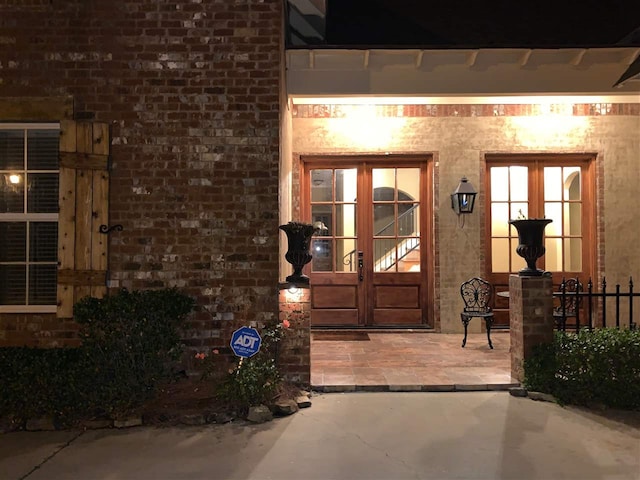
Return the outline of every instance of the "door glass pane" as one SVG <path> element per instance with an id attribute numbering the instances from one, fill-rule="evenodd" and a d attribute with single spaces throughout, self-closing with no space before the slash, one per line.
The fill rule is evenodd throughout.
<path id="1" fill-rule="evenodd" d="M 508 191 L 509 179 L 509 167 L 491 167 L 490 171 L 491 187 L 491 201 L 508 201 L 509 199 Z"/>
<path id="2" fill-rule="evenodd" d="M 357 271 L 357 258 L 356 239 L 335 239 L 336 247 L 336 259 L 335 272 L 352 272 Z"/>
<path id="3" fill-rule="evenodd" d="M 548 224 L 545 229 L 544 234 L 548 236 L 560 236 L 563 234 L 562 225 L 562 204 L 559 202 L 545 202 L 544 208 L 544 212 L 545 218 L 552 220 L 552 223 Z"/>
<path id="4" fill-rule="evenodd" d="M 396 205 L 392 203 L 387 204 L 375 204 L 373 210 L 374 234 L 376 236 L 395 236 L 396 234 L 395 209 Z"/>
<path id="5" fill-rule="evenodd" d="M 311 209 L 313 222 L 314 225 L 318 225 L 322 230 L 316 235 L 325 236 L 329 236 L 333 235 L 332 208 L 333 208 L 331 204 L 321 204 L 319 205 L 312 205 Z"/>
<path id="6" fill-rule="evenodd" d="M 398 272 L 420 272 L 420 239 L 416 237 L 403 238 L 397 245 L 397 252 L 399 260 L 396 267 Z"/>
<path id="7" fill-rule="evenodd" d="M 335 169 L 335 202 L 355 202 L 357 195 L 357 169 Z"/>
<path id="8" fill-rule="evenodd" d="M 311 265 L 312 271 L 323 272 L 332 271 L 332 239 L 323 239 L 315 237 L 312 241 L 311 247 L 312 261 Z"/>
<path id="9" fill-rule="evenodd" d="M 492 203 L 491 208 L 491 236 L 508 236 L 509 230 L 509 226 L 508 222 L 510 218 L 508 212 L 508 203 Z"/>
<path id="10" fill-rule="evenodd" d="M 565 271 L 576 272 L 582 271 L 582 239 L 578 238 L 564 238 L 565 246 Z"/>
<path id="11" fill-rule="evenodd" d="M 558 238 L 545 238 L 545 246 L 546 250 L 544 255 L 545 269 L 548 271 L 556 271 L 554 272 L 562 271 L 562 239 Z"/>
<path id="12" fill-rule="evenodd" d="M 564 228 L 567 235 L 582 235 L 581 212 L 582 208 L 580 203 L 564 203 Z"/>
<path id="13" fill-rule="evenodd" d="M 397 168 L 397 177 L 398 201 L 404 201 L 406 196 L 408 200 L 413 200 L 420 201 L 420 168 Z"/>
<path id="14" fill-rule="evenodd" d="M 528 197 L 528 167 L 520 166 L 511 166 L 509 169 L 510 177 L 508 182 L 510 189 L 510 197 L 511 201 L 527 201 Z"/>
<path id="15" fill-rule="evenodd" d="M 558 201 L 562 200 L 562 188 L 563 184 L 562 179 L 562 167 L 544 167 L 544 201 Z"/>
<path id="16" fill-rule="evenodd" d="M 374 201 L 382 200 L 389 201 L 395 200 L 393 193 L 396 189 L 395 176 L 396 169 L 390 168 L 374 168 L 372 171 L 372 182 Z M 387 189 L 391 189 L 392 194 L 391 198 L 377 198 L 376 192 L 377 188 L 383 191 Z"/>
<path id="17" fill-rule="evenodd" d="M 412 204 L 398 204 L 398 236 L 420 236 L 419 220 L 420 216 L 419 211 L 419 204 L 416 203 Z"/>
<path id="18" fill-rule="evenodd" d="M 332 177 L 332 170 L 328 169 L 324 170 L 313 170 L 310 172 L 311 182 L 311 202 L 330 202 L 333 197 L 332 188 L 333 184 Z"/>
<path id="19" fill-rule="evenodd" d="M 563 171 L 564 179 L 564 199 L 567 200 L 576 200 L 576 201 L 581 199 L 581 190 L 580 167 L 564 167 Z"/>
<path id="20" fill-rule="evenodd" d="M 335 204 L 336 214 L 335 224 L 336 231 L 335 236 L 355 236 L 356 232 L 356 208 L 355 204 Z"/>
<path id="21" fill-rule="evenodd" d="M 492 238 L 492 271 L 496 273 L 503 272 L 509 272 L 509 240 L 506 238 Z"/>
<path id="22" fill-rule="evenodd" d="M 373 259 L 374 263 L 374 272 L 396 272 L 396 246 L 397 242 L 396 239 L 374 239 L 374 255 Z"/>

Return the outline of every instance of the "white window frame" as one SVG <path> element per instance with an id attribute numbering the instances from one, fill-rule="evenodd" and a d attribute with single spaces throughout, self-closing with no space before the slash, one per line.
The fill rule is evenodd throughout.
<path id="1" fill-rule="evenodd" d="M 59 227 L 59 213 L 25 213 L 0 213 L 0 222 L 20 221 L 29 223 L 38 221 L 57 222 Z M 0 313 L 55 313 L 57 309 L 57 304 L 51 305 L 0 305 Z M 21 122 L 23 123 L 0 123 L 0 130 L 60 130 L 60 122 L 33 123 Z M 51 264 L 51 262 L 29 262 L 29 241 L 30 229 L 26 228 L 26 245 L 27 259 L 23 262 L 7 262 L 7 264 L 23 264 L 28 265 L 40 263 Z M 57 170 L 25 170 L 30 173 L 60 173 L 59 167 Z M 29 268 L 27 268 L 26 295 L 27 302 L 29 297 Z M 25 143 L 24 154 L 27 155 L 27 136 L 25 135 Z M 27 205 L 26 197 L 28 189 L 24 188 L 25 201 L 25 209 Z M 12 172 L 9 170 L 0 170 L 0 174 Z M 24 166 L 26 166 L 26 157 Z"/>

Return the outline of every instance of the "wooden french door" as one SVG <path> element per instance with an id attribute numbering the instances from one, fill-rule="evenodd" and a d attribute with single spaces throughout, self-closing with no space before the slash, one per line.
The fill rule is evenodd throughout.
<path id="1" fill-rule="evenodd" d="M 304 172 L 302 186 L 303 216 L 321 230 L 312 240 L 311 249 L 313 260 L 306 266 L 311 285 L 311 326 L 354 327 L 406 327 L 427 326 L 432 324 L 428 314 L 429 296 L 430 254 L 427 230 L 427 198 L 431 198 L 428 174 L 428 165 L 426 159 L 347 157 L 338 161 L 320 158 L 303 158 Z"/>
<path id="2" fill-rule="evenodd" d="M 537 267 L 551 273 L 554 285 L 559 286 L 563 278 L 578 277 L 585 283 L 595 272 L 595 199 L 594 164 L 592 155 L 529 155 L 521 156 L 499 155 L 487 156 L 487 203 L 486 228 L 489 251 L 486 268 L 488 280 L 494 284 L 497 292 L 508 290 L 509 274 L 515 274 L 527 264 L 516 252 L 518 237 L 515 228 L 508 224 L 509 219 L 526 218 L 547 218 L 553 220 L 545 229 L 545 255 L 537 261 Z M 508 299 L 496 295 L 495 314 L 495 327 L 505 327 L 509 325 Z"/>

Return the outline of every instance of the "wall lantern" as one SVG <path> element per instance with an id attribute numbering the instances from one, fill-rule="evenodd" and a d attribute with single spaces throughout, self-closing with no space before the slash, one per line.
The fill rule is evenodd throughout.
<path id="1" fill-rule="evenodd" d="M 472 185 L 466 177 L 462 177 L 456 189 L 451 195 L 451 207 L 458 216 L 459 222 L 461 229 L 464 225 L 464 214 L 471 214 L 474 208 L 475 200 L 477 193 Z"/>

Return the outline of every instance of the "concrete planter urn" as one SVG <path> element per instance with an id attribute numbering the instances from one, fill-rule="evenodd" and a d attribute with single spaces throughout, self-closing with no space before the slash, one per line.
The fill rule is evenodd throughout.
<path id="1" fill-rule="evenodd" d="M 543 256 L 546 250 L 543 241 L 543 235 L 545 227 L 553 221 L 550 219 L 520 219 L 516 220 L 510 220 L 508 223 L 514 226 L 518 232 L 519 244 L 516 249 L 516 253 L 526 260 L 527 267 L 518 272 L 519 276 L 541 276 L 544 272 L 536 267 L 536 263 L 537 259 Z"/>
<path id="2" fill-rule="evenodd" d="M 278 227 L 286 233 L 288 241 L 288 250 L 285 255 L 285 259 L 292 264 L 294 271 L 292 275 L 286 277 L 286 281 L 296 285 L 309 285 L 309 277 L 302 273 L 303 267 L 312 260 L 312 256 L 309 252 L 311 238 L 316 230 L 313 225 L 296 222 L 290 222 L 284 225 Z"/>

